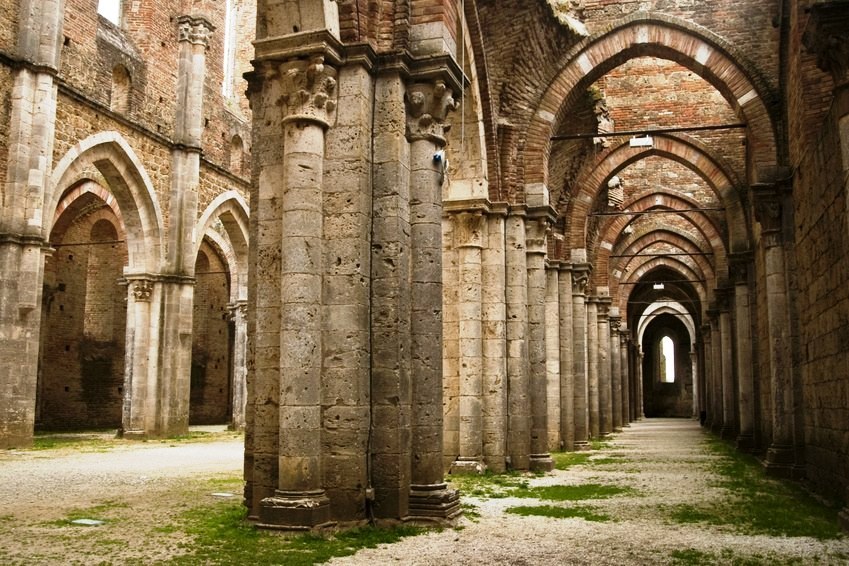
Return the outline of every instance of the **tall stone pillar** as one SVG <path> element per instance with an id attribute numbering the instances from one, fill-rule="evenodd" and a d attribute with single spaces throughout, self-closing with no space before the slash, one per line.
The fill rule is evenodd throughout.
<path id="1" fill-rule="evenodd" d="M 745 270 L 741 275 L 742 266 L 737 265 L 735 269 L 739 274 L 735 284 L 734 310 L 737 362 L 739 432 L 737 439 L 737 448 L 743 451 L 751 451 L 754 447 L 754 396 L 753 365 L 749 287 Z"/>
<path id="2" fill-rule="evenodd" d="M 500 473 L 506 471 L 508 420 L 507 340 L 505 238 L 507 211 L 506 205 L 493 206 L 486 222 L 488 245 L 482 252 L 482 275 L 483 389 L 486 393 L 484 398 L 483 445 L 485 463 L 490 470 Z"/>
<path id="3" fill-rule="evenodd" d="M 546 349 L 546 278 L 545 257 L 547 250 L 548 219 L 544 217 L 534 217 L 526 223 L 528 312 L 529 389 L 530 397 L 531 423 L 530 470 L 535 471 L 551 471 L 554 465 L 548 449 L 548 423 Z"/>
<path id="4" fill-rule="evenodd" d="M 699 391 L 701 383 L 701 377 L 698 371 L 698 364 L 697 345 L 694 341 L 691 345 L 690 359 L 693 390 L 693 411 L 692 415 L 694 418 L 698 418 L 700 409 L 701 396 Z"/>
<path id="5" fill-rule="evenodd" d="M 636 376 L 635 399 L 636 413 L 635 420 L 642 420 L 645 416 L 643 394 L 644 389 L 643 378 L 644 354 L 639 346 L 637 346 L 636 367 Z"/>
<path id="6" fill-rule="evenodd" d="M 768 473 L 779 475 L 791 475 L 794 462 L 794 399 L 791 366 L 789 310 L 782 231 L 782 210 L 780 189 L 775 185 L 753 185 L 751 189 L 756 218 L 761 226 L 761 243 L 764 255 L 769 343 L 770 379 L 770 388 L 772 399 L 772 437 L 765 460 L 765 467 Z"/>
<path id="7" fill-rule="evenodd" d="M 609 312 L 611 302 L 606 287 L 603 295 L 599 296 L 597 309 L 598 331 L 597 343 L 598 347 L 598 388 L 599 410 L 599 430 L 600 436 L 609 435 L 613 430 L 612 382 L 611 375 L 612 368 L 610 351 L 611 345 L 610 335 Z"/>
<path id="8" fill-rule="evenodd" d="M 599 381 L 599 347 L 598 330 L 599 326 L 598 319 L 598 297 L 592 296 L 587 299 L 587 399 L 589 419 L 589 438 L 598 439 L 601 433 Z"/>
<path id="9" fill-rule="evenodd" d="M 611 378 L 611 383 L 612 395 L 611 399 L 612 413 L 612 429 L 615 431 L 620 431 L 623 425 L 622 412 L 622 372 L 620 342 L 620 334 L 621 320 L 618 307 L 611 307 L 609 312 L 610 338 Z"/>
<path id="10" fill-rule="evenodd" d="M 449 490 L 443 479 L 442 426 L 442 224 L 442 188 L 445 160 L 437 157 L 445 145 L 444 131 L 446 114 L 456 106 L 451 87 L 442 79 L 414 82 L 407 88 L 407 138 L 410 143 L 410 225 L 412 277 L 411 292 L 411 357 L 412 399 L 411 422 L 412 453 L 410 499 L 410 519 L 424 521 L 448 519 L 459 514 L 459 498 L 456 490 Z M 473 409 L 481 409 L 477 402 Z"/>
<path id="11" fill-rule="evenodd" d="M 330 501 L 324 490 L 322 462 L 322 423 L 321 388 L 324 351 L 322 340 L 322 309 L 324 274 L 322 247 L 324 214 L 322 193 L 325 149 L 325 131 L 334 123 L 337 69 L 326 63 L 323 55 L 315 55 L 308 60 L 294 59 L 280 64 L 277 74 L 285 108 L 282 121 L 283 139 L 280 178 L 260 180 L 274 185 L 278 192 L 281 233 L 279 278 L 275 286 L 280 292 L 279 358 L 275 364 L 279 406 L 277 469 L 277 485 L 273 496 L 261 500 L 260 521 L 264 526 L 286 528 L 310 528 L 330 523 Z"/>
<path id="12" fill-rule="evenodd" d="M 230 306 L 230 317 L 233 323 L 234 332 L 233 341 L 232 382 L 232 420 L 231 425 L 234 430 L 244 430 L 246 423 L 245 419 L 247 395 L 246 370 L 247 365 L 247 301 L 240 301 Z"/>
<path id="13" fill-rule="evenodd" d="M 548 431 L 547 443 L 550 451 L 560 450 L 565 443 L 561 435 L 562 428 L 561 421 L 561 396 L 560 325 L 560 304 L 559 291 L 560 261 L 553 260 L 548 263 L 546 271 L 545 329 L 546 343 L 545 353 L 546 375 L 546 395 L 547 399 Z"/>
<path id="14" fill-rule="evenodd" d="M 410 264 L 410 149 L 404 130 L 398 126 L 407 120 L 404 79 L 396 73 L 385 73 L 375 78 L 374 125 L 374 153 L 373 220 L 371 250 L 372 303 L 370 320 L 372 337 L 371 386 L 371 419 L 372 433 L 370 454 L 371 480 L 375 495 L 373 511 L 378 519 L 393 519 L 409 515 L 411 464 L 411 428 L 410 311 L 412 302 Z"/>
<path id="15" fill-rule="evenodd" d="M 715 417 L 712 405 L 713 395 L 712 386 L 713 380 L 712 345 L 711 325 L 707 322 L 701 326 L 702 334 L 702 346 L 704 373 L 703 380 L 701 385 L 702 389 L 701 402 L 700 408 L 705 414 L 703 426 L 710 428 Z"/>
<path id="16" fill-rule="evenodd" d="M 573 398 L 574 442 L 576 450 L 588 448 L 590 431 L 589 424 L 588 360 L 588 310 L 586 304 L 586 291 L 589 278 L 590 266 L 586 261 L 586 250 L 573 250 L 572 254 L 573 346 Z"/>
<path id="17" fill-rule="evenodd" d="M 482 473 L 485 469 L 483 454 L 483 418 L 484 390 L 483 386 L 482 273 L 482 254 L 486 233 L 486 218 L 481 211 L 453 214 L 454 247 L 457 251 L 458 277 L 457 297 L 459 317 L 459 454 L 452 466 L 452 473 Z"/>
<path id="18" fill-rule="evenodd" d="M 630 398 L 630 387 L 631 375 L 629 357 L 629 342 L 627 326 L 623 323 L 619 332 L 620 349 L 621 387 L 621 418 L 622 426 L 626 427 L 630 426 L 631 414 L 630 407 L 631 403 Z"/>
<path id="19" fill-rule="evenodd" d="M 575 428 L 574 369 L 573 352 L 574 344 L 573 331 L 573 293 L 572 264 L 564 262 L 560 265 L 559 288 L 559 314 L 560 370 L 560 436 L 563 449 L 570 451 L 575 450 Z"/>
<path id="20" fill-rule="evenodd" d="M 714 415 L 711 425 L 711 430 L 716 433 L 719 433 L 724 425 L 723 402 L 722 343 L 719 316 L 719 311 L 715 308 L 710 308 L 709 312 L 711 332 L 711 365 L 713 369 L 712 373 L 711 388 L 711 410 Z"/>
<path id="21" fill-rule="evenodd" d="M 506 254 L 507 270 L 506 276 L 507 334 L 508 414 L 509 418 L 508 439 L 508 452 L 513 469 L 529 469 L 530 465 L 531 409 L 529 375 L 528 322 L 527 318 L 528 306 L 526 237 L 525 228 L 525 212 L 523 208 L 513 207 L 507 219 L 506 244 Z"/>
<path id="22" fill-rule="evenodd" d="M 730 438 L 736 435 L 738 426 L 736 420 L 735 391 L 733 369 L 733 353 L 732 326 L 730 310 L 730 289 L 717 290 L 719 312 L 719 325 L 721 345 L 722 391 L 722 402 L 723 424 L 719 434 L 724 438 Z"/>
<path id="23" fill-rule="evenodd" d="M 32 442 L 35 417 L 44 261 L 47 251 L 47 234 L 42 233 L 42 218 L 53 211 L 43 211 L 51 176 L 57 99 L 56 73 L 59 66 L 63 32 L 64 1 L 33 0 L 20 4 L 17 45 L 14 50 L 21 63 L 12 70 L 7 146 L 6 179 L 0 211 L 0 449 L 29 446 Z"/>
<path id="24" fill-rule="evenodd" d="M 155 326 L 150 323 L 159 316 L 159 304 L 158 295 L 161 291 L 150 278 L 129 278 L 128 283 L 127 338 L 126 342 L 124 392 L 122 415 L 122 434 L 130 436 L 137 435 L 143 437 L 146 431 L 155 430 L 155 426 L 157 382 L 156 375 L 158 344 L 158 334 L 152 331 Z"/>

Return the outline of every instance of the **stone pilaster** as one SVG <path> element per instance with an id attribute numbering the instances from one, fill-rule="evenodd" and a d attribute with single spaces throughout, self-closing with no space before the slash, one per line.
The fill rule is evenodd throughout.
<path id="1" fill-rule="evenodd" d="M 18 20 L 17 46 L 10 48 L 22 63 L 12 70 L 12 89 L 9 100 L 5 163 L 6 176 L 0 216 L 0 352 L 0 448 L 24 447 L 31 444 L 35 418 L 44 262 L 47 234 L 42 233 L 45 200 L 50 187 L 57 100 L 56 74 L 59 64 L 63 33 L 64 1 L 33 0 L 22 4 Z"/>
<path id="2" fill-rule="evenodd" d="M 714 417 L 712 408 L 713 390 L 712 392 L 713 375 L 712 352 L 712 341 L 711 328 L 709 322 L 704 323 L 701 328 L 703 360 L 704 366 L 704 373 L 701 388 L 702 393 L 701 398 L 700 413 L 704 412 L 703 426 L 710 428 L 712 422 Z"/>
<path id="3" fill-rule="evenodd" d="M 572 293 L 573 307 L 572 312 L 573 326 L 573 403 L 574 437 L 575 449 L 587 449 L 590 431 L 589 426 L 588 357 L 588 314 L 586 293 L 591 267 L 586 261 L 586 250 L 572 250 Z"/>
<path id="4" fill-rule="evenodd" d="M 410 225 L 412 277 L 411 296 L 415 298 L 411 303 L 411 373 L 412 379 L 411 446 L 412 454 L 409 519 L 417 521 L 436 521 L 449 520 L 460 514 L 457 491 L 448 489 L 443 479 L 442 444 L 442 255 L 442 185 L 445 173 L 445 159 L 439 156 L 445 145 L 446 114 L 457 107 L 452 88 L 441 79 L 411 83 L 406 92 L 406 133 L 410 146 Z"/>
<path id="5" fill-rule="evenodd" d="M 733 343 L 731 313 L 731 289 L 725 288 L 716 290 L 719 312 L 719 323 L 721 355 L 722 403 L 723 422 L 720 432 L 721 437 L 726 438 L 735 437 L 738 429 L 736 410 L 735 388 L 733 370 Z"/>
<path id="6" fill-rule="evenodd" d="M 548 423 L 546 352 L 546 280 L 545 257 L 547 249 L 547 235 L 549 228 L 549 218 L 537 214 L 527 222 L 526 229 L 527 233 L 528 323 L 529 385 L 531 416 L 531 440 L 530 469 L 534 471 L 551 471 L 554 465 L 548 449 Z"/>
<path id="7" fill-rule="evenodd" d="M 731 270 L 734 276 L 734 316 L 737 360 L 737 404 L 739 431 L 736 442 L 738 450 L 751 451 L 754 447 L 754 394 L 753 349 L 751 329 L 750 295 L 748 281 L 748 275 L 751 258 L 749 254 L 732 257 Z"/>
<path id="8" fill-rule="evenodd" d="M 622 402 L 622 367 L 621 362 L 620 339 L 621 318 L 618 307 L 610 307 L 608 316 L 610 331 L 611 385 L 612 392 L 611 399 L 612 411 L 611 418 L 613 431 L 620 431 L 623 425 L 622 412 L 623 403 Z"/>
<path id="9" fill-rule="evenodd" d="M 643 380 L 644 354 L 639 345 L 636 348 L 637 353 L 636 358 L 635 401 L 636 412 L 635 413 L 635 420 L 641 420 L 645 418 L 644 401 L 644 397 L 643 393 L 644 389 Z"/>
<path id="10" fill-rule="evenodd" d="M 621 387 L 621 418 L 622 426 L 626 427 L 630 426 L 631 415 L 630 406 L 631 375 L 629 357 L 629 337 L 627 327 L 623 322 L 619 332 L 620 348 Z"/>
<path id="11" fill-rule="evenodd" d="M 598 356 L 598 390 L 599 432 L 600 436 L 609 435 L 613 430 L 612 380 L 610 375 L 612 370 L 609 312 L 611 301 L 607 288 L 600 288 L 599 292 L 597 312 L 598 334 L 597 338 Z"/>
<path id="12" fill-rule="evenodd" d="M 716 433 L 720 433 L 724 425 L 723 404 L 722 342 L 719 315 L 719 312 L 714 303 L 708 310 L 708 315 L 710 323 L 711 343 L 711 349 L 710 353 L 712 370 L 710 388 L 711 394 L 710 398 L 711 404 L 711 412 L 713 416 L 711 423 L 711 430 Z"/>
<path id="13" fill-rule="evenodd" d="M 546 274 L 545 320 L 545 345 L 547 423 L 548 431 L 547 438 L 548 450 L 553 451 L 560 450 L 564 444 L 561 434 L 562 429 L 561 420 L 561 402 L 560 341 L 560 305 L 559 292 L 560 262 L 555 259 L 547 263 Z"/>
<path id="14" fill-rule="evenodd" d="M 245 430 L 245 419 L 247 395 L 246 369 L 247 359 L 247 301 L 239 301 L 230 305 L 230 317 L 234 327 L 232 373 L 232 416 L 231 427 L 235 430 Z"/>
<path id="15" fill-rule="evenodd" d="M 482 252 L 482 278 L 483 386 L 485 393 L 483 427 L 483 446 L 485 462 L 488 468 L 496 472 L 504 472 L 506 467 L 508 423 L 507 334 L 506 303 L 506 270 L 505 255 L 507 205 L 492 206 L 486 222 L 488 245 Z"/>
<path id="16" fill-rule="evenodd" d="M 599 374 L 599 338 L 598 331 L 599 327 L 598 318 L 598 297 L 590 296 L 587 300 L 587 400 L 589 419 L 589 438 L 598 439 L 601 433 L 600 409 Z"/>
<path id="17" fill-rule="evenodd" d="M 768 473 L 783 476 L 791 475 L 795 458 L 794 443 L 794 400 L 791 370 L 789 308 L 782 231 L 782 188 L 775 185 L 752 185 L 751 190 L 756 219 L 761 227 L 760 244 L 764 252 L 768 329 L 770 348 L 770 388 L 772 399 L 772 436 L 764 464 Z"/>
<path id="18" fill-rule="evenodd" d="M 560 436 L 563 449 L 571 451 L 575 449 L 574 372 L 573 350 L 574 346 L 573 331 L 573 294 L 572 267 L 571 263 L 564 262 L 560 264 L 559 285 L 559 334 L 560 354 L 559 358 L 560 366 Z"/>
<path id="19" fill-rule="evenodd" d="M 517 469 L 529 469 L 530 464 L 531 416 L 531 408 L 529 374 L 528 289 L 525 212 L 523 208 L 513 207 L 507 219 L 506 244 L 506 255 L 507 271 L 506 275 L 507 335 L 508 414 L 509 418 L 508 437 L 508 452 L 512 468 Z"/>
<path id="20" fill-rule="evenodd" d="M 454 248 L 457 252 L 458 285 L 456 290 L 459 316 L 459 334 L 458 338 L 459 354 L 458 364 L 459 380 L 459 454 L 451 468 L 451 473 L 483 473 L 486 469 L 483 456 L 483 409 L 484 399 L 483 376 L 482 253 L 485 243 L 487 219 L 481 211 L 456 213 L 452 215 L 453 224 Z"/>
<path id="21" fill-rule="evenodd" d="M 699 418 L 701 398 L 700 390 L 702 378 L 698 370 L 698 355 L 696 350 L 697 344 L 692 342 L 691 347 L 690 356 L 691 370 L 693 389 L 693 411 L 692 416 L 695 418 Z"/>

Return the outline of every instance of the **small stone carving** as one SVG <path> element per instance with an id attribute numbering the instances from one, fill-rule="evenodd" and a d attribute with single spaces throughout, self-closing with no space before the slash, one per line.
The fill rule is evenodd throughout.
<path id="1" fill-rule="evenodd" d="M 148 280 L 138 280 L 133 282 L 133 294 L 136 302 L 150 302 L 153 289 L 153 282 Z"/>
<path id="2" fill-rule="evenodd" d="M 307 62 L 299 60 L 286 62 L 279 68 L 283 94 L 279 102 L 286 110 L 286 120 L 301 119 L 318 121 L 325 125 L 329 125 L 336 109 L 336 69 L 326 64 L 323 55 L 312 56 Z"/>
<path id="3" fill-rule="evenodd" d="M 183 16 L 178 19 L 178 42 L 188 41 L 195 45 L 200 45 L 208 47 L 210 37 L 215 28 L 212 24 L 205 19 L 199 17 Z"/>
<path id="4" fill-rule="evenodd" d="M 406 95 L 407 117 L 407 136 L 410 141 L 414 141 L 418 139 L 429 139 L 441 146 L 445 144 L 444 134 L 451 126 L 445 122 L 448 112 L 458 109 L 458 104 L 454 97 L 451 89 L 442 80 L 438 80 L 433 83 L 417 83 L 410 87 Z"/>

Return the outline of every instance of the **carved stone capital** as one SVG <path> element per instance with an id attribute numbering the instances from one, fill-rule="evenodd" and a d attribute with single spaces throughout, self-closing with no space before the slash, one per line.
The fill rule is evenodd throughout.
<path id="1" fill-rule="evenodd" d="M 152 280 L 141 279 L 130 281 L 135 302 L 150 302 L 154 285 Z"/>
<path id="2" fill-rule="evenodd" d="M 234 321 L 245 320 L 247 316 L 247 301 L 241 301 L 241 300 L 234 303 L 228 304 L 229 312 L 229 320 Z"/>
<path id="3" fill-rule="evenodd" d="M 834 81 L 835 88 L 849 86 L 849 30 L 849 2 L 835 0 L 822 0 L 810 6 L 810 16 L 803 37 L 803 42 L 807 50 L 817 56 L 817 66 L 822 70 L 831 74 Z"/>
<path id="4" fill-rule="evenodd" d="M 450 215 L 454 223 L 454 244 L 456 248 L 471 247 L 483 248 L 484 243 L 484 237 L 486 225 L 486 216 L 480 211 L 466 211 Z"/>
<path id="5" fill-rule="evenodd" d="M 333 122 L 337 105 L 337 72 L 335 68 L 326 64 L 324 55 L 315 55 L 307 59 L 300 59 L 288 61 L 279 66 L 278 71 L 281 84 L 282 96 L 278 102 L 284 109 L 284 123 L 295 121 L 315 122 L 324 127 L 329 127 Z"/>
<path id="6" fill-rule="evenodd" d="M 453 96 L 452 89 L 442 80 L 436 80 L 432 82 L 418 82 L 411 85 L 407 90 L 405 97 L 407 115 L 406 134 L 409 142 L 425 139 L 432 141 L 440 147 L 446 145 L 445 134 L 451 126 L 445 121 L 449 111 L 455 110 L 458 106 Z"/>
<path id="7" fill-rule="evenodd" d="M 734 253 L 730 253 L 728 257 L 729 267 L 729 278 L 735 285 L 748 284 L 748 277 L 753 261 L 753 254 L 750 252 L 738 252 Z"/>
<path id="8" fill-rule="evenodd" d="M 207 49 L 209 44 L 209 39 L 215 28 L 210 22 L 203 17 L 199 16 L 193 16 L 183 15 L 178 20 L 178 42 L 189 42 L 194 45 L 200 45 Z"/>
<path id="9" fill-rule="evenodd" d="M 721 313 L 730 311 L 731 304 L 731 300 L 733 296 L 733 289 L 725 287 L 715 289 L 714 293 L 715 297 L 717 310 Z"/>
<path id="10" fill-rule="evenodd" d="M 611 330 L 611 333 L 618 333 L 621 327 L 622 323 L 621 317 L 612 315 L 608 317 Z"/>
<path id="11" fill-rule="evenodd" d="M 769 247 L 781 244 L 782 210 L 782 200 L 781 189 L 777 184 L 766 183 L 762 184 L 753 184 L 750 188 L 755 217 L 762 229 L 766 244 Z"/>
<path id="12" fill-rule="evenodd" d="M 572 278 L 573 294 L 581 295 L 585 295 L 588 286 L 590 273 L 590 264 L 572 264 Z"/>
<path id="13" fill-rule="evenodd" d="M 526 222 L 526 245 L 527 253 L 532 254 L 547 254 L 547 236 L 551 229 L 551 226 L 547 218 L 529 218 Z"/>

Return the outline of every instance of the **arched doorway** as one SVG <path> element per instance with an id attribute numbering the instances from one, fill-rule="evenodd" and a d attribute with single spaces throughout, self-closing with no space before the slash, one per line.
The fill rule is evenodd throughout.
<path id="1" fill-rule="evenodd" d="M 692 365 L 690 361 L 690 336 L 684 325 L 676 316 L 664 313 L 658 315 L 649 323 L 643 336 L 642 349 L 644 353 L 643 366 L 643 385 L 644 413 L 646 417 L 691 417 L 693 413 L 693 384 Z"/>

